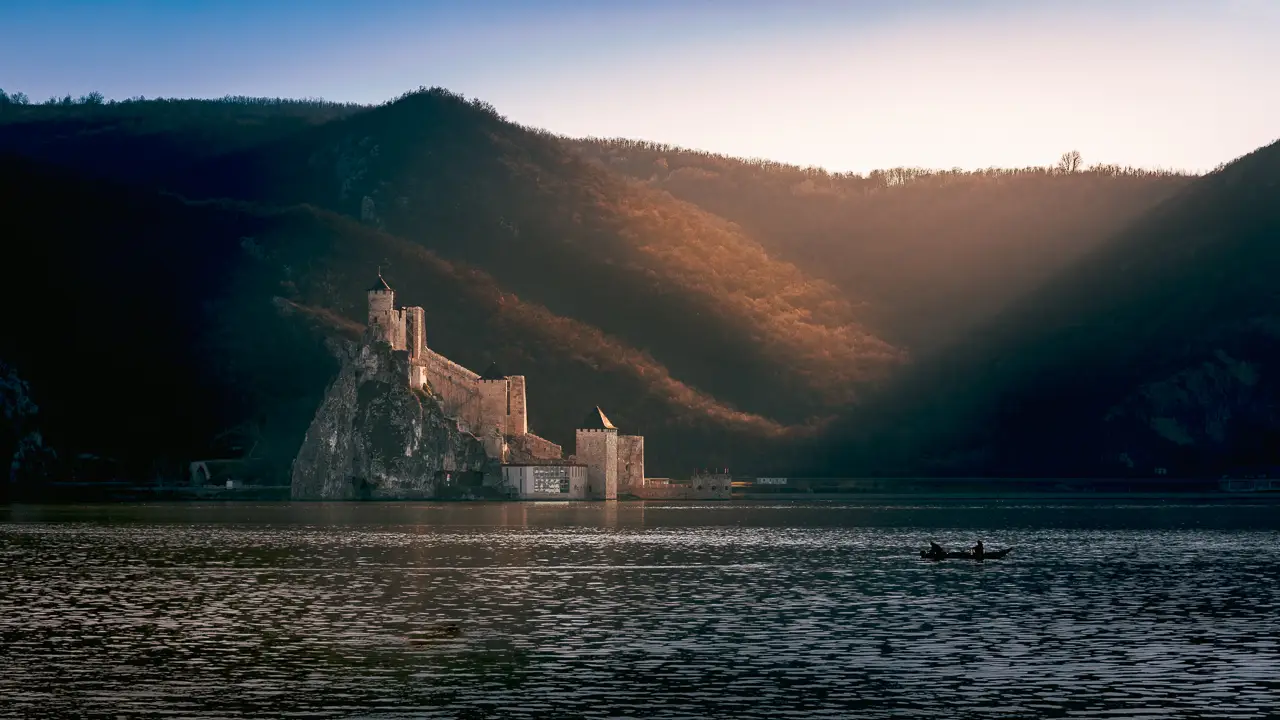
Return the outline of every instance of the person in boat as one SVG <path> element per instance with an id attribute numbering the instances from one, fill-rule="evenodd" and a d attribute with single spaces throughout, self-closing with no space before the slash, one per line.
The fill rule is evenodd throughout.
<path id="1" fill-rule="evenodd" d="M 984 556 L 984 546 L 982 540 L 979 539 L 972 549 L 973 555 L 976 560 L 982 560 Z"/>
<path id="2" fill-rule="evenodd" d="M 934 541 L 929 541 L 930 548 L 929 549 L 929 557 L 938 558 L 942 558 L 946 556 L 946 550 L 944 548 Z"/>

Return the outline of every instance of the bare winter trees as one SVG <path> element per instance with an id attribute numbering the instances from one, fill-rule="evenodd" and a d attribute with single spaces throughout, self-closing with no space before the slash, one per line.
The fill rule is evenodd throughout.
<path id="1" fill-rule="evenodd" d="M 1080 171 L 1082 167 L 1082 157 L 1078 150 L 1073 150 L 1062 154 L 1055 169 L 1059 172 L 1064 173 L 1072 173 Z"/>

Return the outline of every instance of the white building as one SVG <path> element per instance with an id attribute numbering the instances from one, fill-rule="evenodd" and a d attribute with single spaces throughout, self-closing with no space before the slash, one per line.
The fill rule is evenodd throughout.
<path id="1" fill-rule="evenodd" d="M 507 464 L 502 466 L 503 485 L 522 500 L 581 500 L 586 498 L 587 478 L 587 468 L 586 464 L 566 463 L 564 464 Z"/>

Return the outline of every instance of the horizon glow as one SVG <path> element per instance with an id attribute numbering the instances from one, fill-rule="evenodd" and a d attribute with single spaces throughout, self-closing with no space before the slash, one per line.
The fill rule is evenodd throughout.
<path id="1" fill-rule="evenodd" d="M 472 0 L 465 4 L 384 0 L 359 6 L 328 0 L 285 0 L 265 6 L 241 0 L 195 2 L 52 0 L 35 7 L 1 7 L 0 88 L 42 101 L 48 97 L 99 91 L 109 98 L 257 96 L 310 97 L 375 105 L 419 86 L 439 86 L 489 102 L 512 121 L 568 136 L 625 137 L 728 155 L 855 172 L 898 166 L 969 169 L 1049 165 L 1064 151 L 1078 149 L 1086 162 L 1203 172 L 1280 138 L 1280 96 L 1269 73 L 1280 65 L 1280 3 L 1269 0 L 1165 1 L 1050 0 L 1031 8 L 1011 0 L 980 0 L 964 4 L 927 0 L 774 3 L 746 0 L 713 8 L 670 0 L 635 2 Z"/>

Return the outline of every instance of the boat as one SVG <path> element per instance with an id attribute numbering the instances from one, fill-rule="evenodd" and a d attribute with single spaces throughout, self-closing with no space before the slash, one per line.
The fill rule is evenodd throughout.
<path id="1" fill-rule="evenodd" d="M 975 554 L 971 551 L 947 551 L 943 554 L 939 554 L 928 550 L 920 550 L 920 559 L 936 561 L 948 559 L 977 560 Z M 1002 559 L 1010 553 L 1014 548 L 1011 547 L 1000 550 L 983 552 L 982 560 L 995 560 Z"/>

